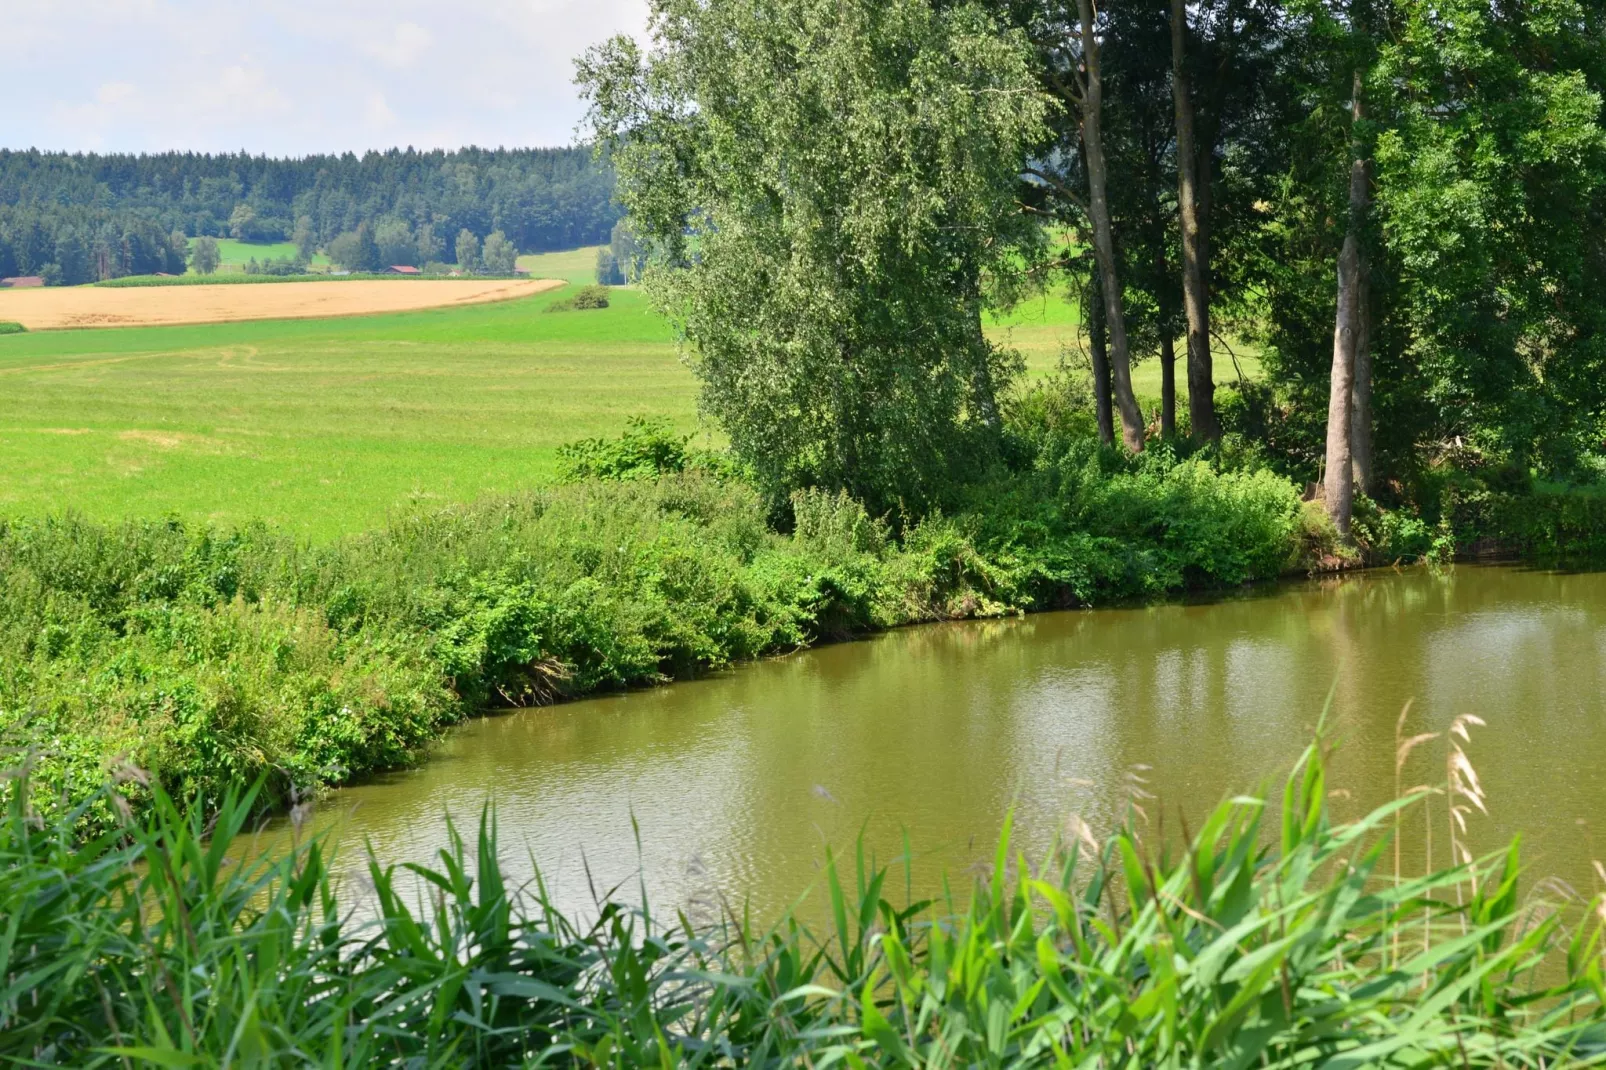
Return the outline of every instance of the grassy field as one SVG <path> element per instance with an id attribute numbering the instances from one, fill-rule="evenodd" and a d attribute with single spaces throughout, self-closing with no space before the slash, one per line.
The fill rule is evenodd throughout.
<path id="1" fill-rule="evenodd" d="M 694 379 L 677 358 L 671 332 L 634 289 L 616 289 L 607 310 L 546 313 L 545 306 L 572 291 L 565 290 L 498 304 L 353 318 L 35 333 L 0 337 L 0 516 L 72 509 L 98 519 L 176 514 L 233 522 L 265 517 L 317 540 L 373 526 L 394 511 L 516 489 L 552 478 L 556 446 L 579 437 L 615 433 L 630 414 L 660 414 L 685 431 L 698 431 Z M 1075 345 L 1076 314 L 1062 299 L 1030 301 L 988 328 L 990 334 L 1021 349 L 1034 375 L 1053 370 L 1063 344 Z M 534 276 L 590 282 L 595 249 L 520 257 Z M 1152 359 L 1137 366 L 1139 394 L 1158 395 L 1159 368 Z"/>
<path id="2" fill-rule="evenodd" d="M 314 538 L 370 527 L 394 510 L 506 491 L 551 478 L 555 446 L 580 436 L 612 433 L 633 413 L 661 413 L 686 430 L 695 429 L 694 382 L 677 358 L 668 329 L 633 291 L 618 291 L 609 310 L 547 314 L 542 309 L 567 289 L 506 303 L 358 318 L 37 333 L 0 337 L 0 515 L 72 509 L 97 518 L 178 514 L 234 522 L 264 516 Z"/>
<path id="3" fill-rule="evenodd" d="M 217 242 L 220 256 L 220 272 L 227 273 L 241 272 L 250 259 L 261 261 L 270 259 L 279 260 L 294 258 L 297 254 L 297 248 L 294 242 L 288 241 L 273 243 L 246 242 L 228 238 L 218 238 Z M 313 267 L 326 268 L 330 265 L 329 257 L 319 253 L 314 255 L 310 263 Z M 192 268 L 186 273 L 194 273 Z"/>
<path id="4" fill-rule="evenodd" d="M 1063 295 L 1050 293 L 1024 301 L 1007 314 L 989 317 L 985 332 L 996 342 L 1012 346 L 1026 359 L 1028 375 L 1035 377 L 1049 374 L 1056 370 L 1064 353 L 1074 367 L 1083 362 L 1078 350 L 1086 341 L 1081 336 L 1079 309 Z M 1253 349 L 1234 342 L 1233 349 L 1237 356 L 1237 368 L 1231 356 L 1218 341 L 1214 347 L 1214 377 L 1218 386 L 1235 381 L 1240 371 L 1245 378 L 1252 379 L 1260 374 L 1261 367 Z M 1134 390 L 1141 400 L 1152 399 L 1152 405 L 1146 404 L 1145 409 L 1158 405 L 1162 376 L 1159 361 L 1152 355 L 1140 355 L 1133 369 Z M 1177 352 L 1176 381 L 1179 412 L 1185 408 L 1188 393 L 1184 363 L 1186 350 L 1179 338 Z"/>

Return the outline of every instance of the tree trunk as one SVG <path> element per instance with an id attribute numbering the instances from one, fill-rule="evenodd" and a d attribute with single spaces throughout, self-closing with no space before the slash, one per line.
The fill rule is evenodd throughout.
<path id="1" fill-rule="evenodd" d="M 1163 438 L 1169 439 L 1175 437 L 1176 432 L 1175 417 L 1175 360 L 1174 341 L 1166 328 L 1161 326 L 1160 357 L 1162 380 L 1161 424 L 1160 431 Z"/>
<path id="2" fill-rule="evenodd" d="M 1138 452 L 1144 448 L 1144 425 L 1131 385 L 1130 356 L 1107 192 L 1107 172 L 1101 133 L 1102 89 L 1098 43 L 1094 31 L 1093 0 L 1078 0 L 1081 38 L 1086 80 L 1082 103 L 1082 134 L 1089 181 L 1089 207 L 1110 344 L 1110 371 L 1115 401 L 1120 413 L 1123 440 L 1129 451 Z"/>
<path id="3" fill-rule="evenodd" d="M 1372 323 L 1369 264 L 1363 252 L 1358 262 L 1357 299 L 1357 333 L 1352 401 L 1351 447 L 1355 490 L 1369 496 L 1373 490 L 1374 469 L 1373 456 L 1372 377 Z M 1370 163 L 1364 165 L 1362 196 L 1369 197 Z M 1355 204 L 1355 188 L 1352 181 L 1351 198 L 1351 214 L 1365 211 L 1366 203 Z"/>
<path id="4" fill-rule="evenodd" d="M 1158 321 L 1161 374 L 1161 419 L 1160 432 L 1163 438 L 1173 438 L 1176 433 L 1176 408 L 1175 355 L 1173 329 L 1176 304 L 1168 295 L 1171 271 L 1165 252 L 1163 225 L 1155 238 L 1155 278 L 1159 280 Z M 1156 219 L 1162 218 L 1162 213 L 1157 210 Z M 1156 209 L 1160 208 L 1156 196 Z"/>
<path id="5" fill-rule="evenodd" d="M 1340 534 L 1348 538 L 1353 505 L 1354 478 L 1351 439 L 1353 422 L 1352 397 L 1357 336 L 1359 269 L 1358 241 L 1352 230 L 1345 238 L 1338 262 L 1337 283 L 1337 307 L 1327 429 L 1324 490 L 1327 510 Z"/>
<path id="6" fill-rule="evenodd" d="M 1187 356 L 1191 433 L 1196 439 L 1213 440 L 1221 436 L 1214 404 L 1213 364 L 1210 344 L 1209 309 L 1204 242 L 1201 226 L 1199 160 L 1194 127 L 1194 110 L 1185 66 L 1186 0 L 1172 0 L 1171 29 L 1174 103 L 1179 183 L 1179 209 L 1183 263 L 1183 294 L 1188 327 Z"/>
<path id="7" fill-rule="evenodd" d="M 967 304 L 967 320 L 971 329 L 974 364 L 972 370 L 971 402 L 984 425 L 995 435 L 1002 434 L 1003 422 L 997 401 L 997 391 L 992 372 L 992 347 L 982 328 L 982 311 L 984 304 L 980 292 L 980 282 L 973 282 Z"/>
<path id="8" fill-rule="evenodd" d="M 1091 299 L 1087 304 L 1087 320 L 1096 414 L 1101 442 L 1105 445 L 1114 445 L 1114 436 L 1111 385 L 1107 346 L 1106 322 L 1098 273 L 1096 269 L 1088 291 Z"/>
<path id="9" fill-rule="evenodd" d="M 1327 509 L 1340 534 L 1348 538 L 1353 505 L 1355 478 L 1352 446 L 1355 418 L 1353 410 L 1358 346 L 1363 329 L 1360 233 L 1365 205 L 1367 169 L 1357 144 L 1353 152 L 1350 179 L 1348 224 L 1338 263 L 1337 302 L 1326 448 L 1325 494 Z M 1353 118 L 1361 118 L 1361 76 L 1357 70 L 1354 79 Z"/>

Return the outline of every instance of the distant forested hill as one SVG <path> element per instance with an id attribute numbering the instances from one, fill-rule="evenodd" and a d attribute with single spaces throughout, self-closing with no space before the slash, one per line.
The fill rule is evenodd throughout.
<path id="1" fill-rule="evenodd" d="M 427 251 L 433 239 L 440 259 L 453 260 L 455 239 L 464 229 L 481 239 L 499 229 L 520 251 L 533 252 L 606 242 L 617 216 L 611 172 L 595 164 L 587 148 L 468 150 L 450 152 L 403 150 L 284 159 L 238 154 L 93 155 L 0 150 L 0 276 L 43 273 L 53 282 L 73 283 L 128 274 L 183 271 L 185 239 L 206 235 L 264 241 L 294 240 L 305 248 L 326 248 L 340 235 L 359 231 L 400 233 L 403 225 Z"/>

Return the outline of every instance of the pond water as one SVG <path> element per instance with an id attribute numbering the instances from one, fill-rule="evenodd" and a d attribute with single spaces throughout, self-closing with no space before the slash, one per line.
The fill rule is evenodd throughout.
<path id="1" fill-rule="evenodd" d="M 595 891 L 647 892 L 655 906 L 713 913 L 723 901 L 771 917 L 817 883 L 826 847 L 850 852 L 859 835 L 883 861 L 913 845 L 915 893 L 928 893 L 989 859 L 1009 808 L 1028 856 L 1047 847 L 1072 813 L 1106 831 L 1125 810 L 1134 775 L 1146 779 L 1151 818 L 1196 820 L 1223 797 L 1277 781 L 1309 741 L 1330 695 L 1329 735 L 1337 745 L 1329 776 L 1339 817 L 1355 816 L 1393 795 L 1395 723 L 1406 700 L 1414 701 L 1406 732 L 1442 731 L 1461 713 L 1483 717 L 1466 749 L 1481 774 L 1491 812 L 1472 821 L 1474 846 L 1492 849 L 1522 831 L 1529 871 L 1591 889 L 1590 859 L 1606 858 L 1606 599 L 1606 575 L 1464 565 L 1437 571 L 1378 572 L 1283 586 L 1213 602 L 1042 614 L 1017 620 L 929 625 L 743 667 L 707 680 L 475 720 L 454 733 L 422 767 L 335 793 L 321 804 L 314 823 L 337 837 L 345 872 L 357 874 L 364 837 L 385 861 L 427 861 L 444 843 L 447 812 L 470 834 L 486 799 L 496 803 L 505 868 L 528 876 L 533 858 L 561 905 L 588 913 Z M 1444 750 L 1438 741 L 1417 751 L 1406 785 L 1443 780 Z M 1443 804 L 1435 804 L 1436 838 L 1442 852 Z M 1419 835 L 1406 848 L 1420 862 Z"/>

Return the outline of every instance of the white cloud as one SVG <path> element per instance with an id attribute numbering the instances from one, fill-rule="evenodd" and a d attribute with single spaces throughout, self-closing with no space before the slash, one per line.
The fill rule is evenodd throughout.
<path id="1" fill-rule="evenodd" d="M 114 107 L 129 101 L 136 95 L 137 89 L 129 82 L 109 82 L 101 85 L 96 92 L 96 99 L 99 103 L 108 107 Z"/>
<path id="2" fill-rule="evenodd" d="M 484 0 L 448 5 L 428 0 L 281 0 L 269 5 L 218 3 L 214 0 L 0 0 L 0 41 L 6 41 L 8 104 L 0 129 L 0 147 L 153 151 L 171 148 L 216 151 L 242 148 L 281 155 L 391 147 L 569 144 L 583 109 L 572 81 L 573 58 L 586 47 L 618 32 L 640 33 L 645 24 L 646 0 Z"/>
<path id="3" fill-rule="evenodd" d="M 204 78 L 192 86 L 200 105 L 197 111 L 221 111 L 228 117 L 235 120 L 253 117 L 268 117 L 285 115 L 291 112 L 291 101 L 284 91 L 271 82 L 264 69 L 247 61 L 227 66 L 214 78 Z"/>
<path id="4" fill-rule="evenodd" d="M 365 112 L 365 118 L 369 128 L 382 130 L 395 126 L 397 122 L 397 117 L 390 107 L 383 93 L 377 92 L 370 94 Z"/>
<path id="5" fill-rule="evenodd" d="M 361 46 L 363 52 L 380 60 L 389 67 L 400 69 L 410 67 L 431 45 L 433 38 L 429 32 L 415 22 L 403 22 L 394 26 L 388 38 L 365 41 Z"/>

